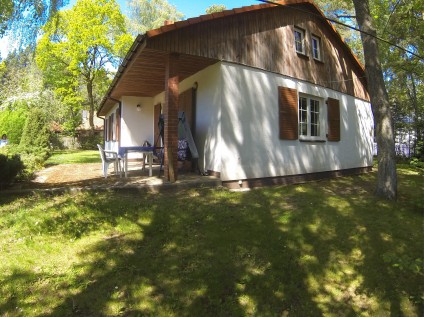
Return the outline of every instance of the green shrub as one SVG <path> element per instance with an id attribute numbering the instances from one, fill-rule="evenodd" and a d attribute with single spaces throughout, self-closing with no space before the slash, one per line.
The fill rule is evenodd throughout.
<path id="1" fill-rule="evenodd" d="M 417 158 L 412 158 L 410 161 L 410 165 L 418 168 L 424 168 L 424 162 L 420 160 Z"/>
<path id="2" fill-rule="evenodd" d="M 417 157 L 421 159 L 421 161 L 424 160 L 424 141 L 421 140 L 417 142 L 416 147 L 416 155 L 415 153 L 416 157 Z"/>
<path id="3" fill-rule="evenodd" d="M 17 176 L 17 180 L 27 180 L 32 179 L 35 172 L 43 167 L 45 160 L 49 157 L 49 153 L 47 149 L 42 149 L 32 148 L 32 152 L 22 151 L 20 145 L 10 144 L 0 149 L 0 153 L 10 157 L 18 155 L 23 163 L 24 167 L 23 171 Z"/>
<path id="4" fill-rule="evenodd" d="M 27 116 L 27 111 L 22 107 L 18 107 L 14 109 L 7 108 L 0 112 L 0 134 L 6 134 L 8 138 L 9 143 L 14 144 L 19 144 L 21 139 L 23 128 L 25 124 Z"/>
<path id="5" fill-rule="evenodd" d="M 101 133 L 90 132 L 89 134 L 85 135 L 80 135 L 78 138 L 79 142 L 81 146 L 81 149 L 86 150 L 97 150 L 97 144 L 102 144 L 103 142 L 103 134 Z"/>
<path id="6" fill-rule="evenodd" d="M 0 189 L 11 184 L 15 180 L 18 175 L 22 173 L 24 169 L 24 165 L 19 155 L 13 155 L 10 159 L 7 155 L 0 154 Z"/>
<path id="7" fill-rule="evenodd" d="M 21 140 L 19 146 L 21 153 L 35 154 L 44 160 L 48 158 L 50 150 L 50 134 L 51 134 L 46 116 L 40 109 L 34 108 L 29 114 L 24 127 Z"/>

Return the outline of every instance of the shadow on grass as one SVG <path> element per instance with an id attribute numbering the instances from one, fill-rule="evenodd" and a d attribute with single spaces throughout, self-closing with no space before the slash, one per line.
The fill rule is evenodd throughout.
<path id="1" fill-rule="evenodd" d="M 152 194 L 138 191 L 110 192 L 110 199 L 96 199 L 95 194 L 75 203 L 80 208 L 87 209 L 84 219 L 67 216 L 45 224 L 55 234 L 63 234 L 73 238 L 78 233 L 88 235 L 96 230 L 96 225 L 105 222 L 117 229 L 97 242 L 79 252 L 80 261 L 73 266 L 73 271 L 78 273 L 73 281 L 56 286 L 60 301 L 47 316 L 247 316 L 320 316 L 324 315 L 353 316 L 364 314 L 391 316 L 422 316 L 423 272 L 415 256 L 422 254 L 423 240 L 421 228 L 422 216 L 416 211 L 420 206 L 420 200 L 415 200 L 405 207 L 401 202 L 408 197 L 408 188 L 400 194 L 401 203 L 388 203 L 376 200 L 370 196 L 369 175 L 296 186 L 269 188 L 243 193 L 232 193 L 222 190 L 193 189 L 175 193 Z M 13 314 L 12 307 L 23 306 L 13 295 L 0 311 Z M 4 283 L 11 285 L 25 277 L 26 272 L 19 272 Z M 119 229 L 124 221 L 132 224 L 132 230 L 123 232 Z M 422 187 L 422 178 L 408 178 L 414 184 Z M 72 202 L 64 201 L 56 203 L 57 208 L 62 208 Z M 31 280 L 44 277 L 30 275 Z"/>

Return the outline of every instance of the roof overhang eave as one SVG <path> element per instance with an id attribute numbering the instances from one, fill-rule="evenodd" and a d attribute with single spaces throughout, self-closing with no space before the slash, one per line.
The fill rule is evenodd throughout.
<path id="1" fill-rule="evenodd" d="M 135 57 L 141 53 L 146 44 L 147 34 L 139 34 L 134 41 L 131 47 L 121 63 L 116 74 L 115 74 L 114 78 L 100 104 L 100 107 L 97 113 L 97 117 L 105 116 L 107 112 L 117 101 L 117 100 L 111 97 L 112 92 L 116 86 L 122 76 L 131 64 Z"/>

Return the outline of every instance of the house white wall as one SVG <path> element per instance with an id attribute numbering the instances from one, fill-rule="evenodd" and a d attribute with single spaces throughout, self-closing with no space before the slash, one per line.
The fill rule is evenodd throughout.
<path id="1" fill-rule="evenodd" d="M 121 110 L 121 141 L 120 146 L 141 146 L 146 140 L 153 144 L 154 135 L 153 120 L 153 98 L 139 97 L 127 96 L 123 96 L 121 100 L 122 107 Z M 105 148 L 108 150 L 118 151 L 118 140 L 105 142 Z M 129 158 L 140 158 L 143 156 L 138 153 L 129 153 Z M 119 104 L 115 104 L 117 105 L 108 113 L 106 117 L 115 112 Z M 141 104 L 141 111 L 137 111 L 137 104 Z"/>
<path id="2" fill-rule="evenodd" d="M 191 77 L 190 79 L 198 83 L 196 98 L 196 117 L 195 119 L 196 125 L 194 133 L 196 146 L 199 152 L 199 170 L 204 171 L 209 170 L 220 171 L 222 167 L 221 148 L 222 144 L 221 139 L 221 116 L 222 94 L 222 76 L 220 62 L 205 69 Z"/>
<path id="3" fill-rule="evenodd" d="M 121 118 L 121 146 L 142 146 L 146 140 L 152 144 L 154 141 L 154 128 L 153 117 L 154 111 L 153 102 L 153 98 L 143 97 L 123 96 L 121 101 L 122 103 Z M 137 104 L 141 105 L 141 111 L 137 111 Z"/>
<path id="4" fill-rule="evenodd" d="M 371 166 L 372 160 L 373 120 L 371 108 L 369 103 L 335 91 L 290 78 L 256 69 L 228 63 L 221 63 L 222 93 L 220 112 L 219 116 L 221 124 L 219 154 L 221 158 L 221 169 L 216 171 L 221 172 L 221 180 L 232 180 L 269 177 L 302 174 Z M 278 86 L 296 88 L 299 92 L 315 96 L 325 100 L 329 97 L 340 100 L 341 130 L 341 142 L 308 142 L 297 140 L 291 141 L 279 139 L 279 131 Z M 205 158 L 205 161 L 211 161 L 213 158 Z"/>
<path id="5" fill-rule="evenodd" d="M 220 172 L 222 181 L 304 174 L 371 166 L 373 146 L 373 118 L 370 104 L 360 99 L 302 81 L 257 69 L 225 62 L 219 62 L 180 82 L 180 92 L 187 90 L 197 82 L 196 107 L 196 127 L 194 132 L 195 140 L 199 153 L 199 167 L 201 171 L 208 170 Z M 279 140 L 279 123 L 278 90 L 279 86 L 297 89 L 299 93 L 311 95 L 320 99 L 324 107 L 322 115 L 326 118 L 325 100 L 329 97 L 340 100 L 341 132 L 341 142 L 330 142 L 324 137 L 322 142 L 309 142 L 298 140 Z M 164 103 L 164 92 L 152 98 L 122 97 L 121 146 L 142 145 L 144 141 L 154 142 L 154 104 Z M 142 111 L 138 112 L 136 108 L 137 103 L 142 105 Z"/>

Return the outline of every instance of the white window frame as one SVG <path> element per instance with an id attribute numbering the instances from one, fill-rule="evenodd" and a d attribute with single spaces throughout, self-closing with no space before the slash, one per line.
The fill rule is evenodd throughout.
<path id="1" fill-rule="evenodd" d="M 315 141 L 325 141 L 326 123 L 327 112 L 326 105 L 324 99 L 319 97 L 300 93 L 298 97 L 298 124 L 299 138 L 300 140 Z M 313 109 L 316 102 L 318 105 L 318 120 L 313 124 L 314 113 Z M 318 126 L 318 135 L 312 135 L 313 125 Z M 306 109 L 301 112 L 301 105 L 306 106 Z M 306 126 L 306 135 L 304 132 Z M 303 112 L 303 116 L 301 113 Z"/>
<path id="2" fill-rule="evenodd" d="M 315 60 L 321 61 L 322 59 L 321 39 L 321 38 L 315 35 L 312 35 L 311 46 L 312 51 L 312 55 Z M 315 47 L 316 46 L 318 47 Z"/>
<path id="3" fill-rule="evenodd" d="M 297 53 L 305 55 L 306 54 L 306 50 L 305 45 L 306 45 L 305 40 L 305 30 L 301 29 L 302 28 L 295 27 L 294 30 L 294 42 L 295 50 Z M 298 50 L 298 44 L 299 42 L 301 46 L 301 50 Z M 298 33 L 300 36 L 300 41 L 298 41 L 297 36 Z"/>

